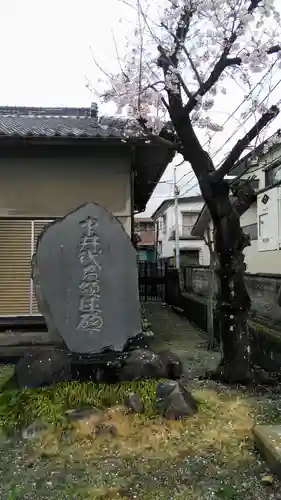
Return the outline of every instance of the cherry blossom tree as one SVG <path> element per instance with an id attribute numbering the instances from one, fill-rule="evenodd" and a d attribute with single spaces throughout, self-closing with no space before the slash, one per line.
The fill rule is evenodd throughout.
<path id="1" fill-rule="evenodd" d="M 127 56 L 120 63 L 120 73 L 110 76 L 110 89 L 104 93 L 104 101 L 114 100 L 118 106 L 118 110 L 137 120 L 143 131 L 151 141 L 160 141 L 183 155 L 184 160 L 190 163 L 198 181 L 203 196 L 213 220 L 215 252 L 219 263 L 216 270 L 219 287 L 217 299 L 220 312 L 220 332 L 223 350 L 222 360 L 214 375 L 228 381 L 244 382 L 252 379 L 254 374 L 251 358 L 249 331 L 247 319 L 251 304 L 244 280 L 245 267 L 243 251 L 250 243 L 240 226 L 240 217 L 257 197 L 250 183 L 243 184 L 231 197 L 229 184 L 225 179 L 243 152 L 279 113 L 278 103 L 267 109 L 264 102 L 255 97 L 251 99 L 246 113 L 258 113 L 259 117 L 254 124 L 236 143 L 217 169 L 199 138 L 200 129 L 216 132 L 222 131 L 222 126 L 214 120 L 212 113 L 215 103 L 226 97 L 231 79 L 235 79 L 244 87 L 253 84 L 256 74 L 263 74 L 274 65 L 281 67 L 279 36 L 280 15 L 273 0 L 162 0 L 158 6 L 148 0 L 134 0 L 139 22 L 132 39 L 129 43 Z"/>

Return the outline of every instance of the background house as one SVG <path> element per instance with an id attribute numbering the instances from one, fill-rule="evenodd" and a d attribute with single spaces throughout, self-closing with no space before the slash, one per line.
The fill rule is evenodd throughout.
<path id="1" fill-rule="evenodd" d="M 250 234 L 251 240 L 251 246 L 246 248 L 244 252 L 247 266 L 247 272 L 254 273 L 262 273 L 281 274 L 281 187 L 276 185 L 281 179 L 281 135 L 279 140 L 278 135 L 274 137 L 274 141 L 270 138 L 259 146 L 256 150 L 254 159 L 252 153 L 248 154 L 237 163 L 231 174 L 235 176 L 234 183 L 236 178 L 245 179 L 250 179 L 254 187 L 257 192 L 262 191 L 257 197 L 257 201 L 246 211 L 241 218 L 241 225 L 245 233 Z M 211 227 L 210 214 L 205 204 L 200 214 L 192 231 L 193 235 L 199 237 L 206 233 L 206 227 Z"/>
<path id="2" fill-rule="evenodd" d="M 63 216 L 80 205 L 88 201 L 98 202 L 109 210 L 120 220 L 129 236 L 133 238 L 134 224 L 134 213 L 144 210 L 152 190 L 172 158 L 173 153 L 162 145 L 155 145 L 139 137 L 139 130 L 127 131 L 128 121 L 106 117 L 99 118 L 96 105 L 90 108 L 0 108 L 0 240 L 0 316 L 11 316 L 30 315 L 38 313 L 31 277 L 30 261 L 35 249 L 37 238 L 43 227 L 55 218 Z"/>
<path id="3" fill-rule="evenodd" d="M 192 229 L 204 204 L 203 197 L 201 196 L 194 196 L 179 198 L 178 202 L 179 224 L 179 235 L 180 259 L 181 265 L 188 264 L 192 264 L 209 265 L 209 253 L 208 248 L 201 235 L 197 236 L 192 234 Z M 175 222 L 174 199 L 167 199 L 159 206 L 152 216 L 156 224 L 156 239 L 159 258 L 165 258 L 170 260 L 170 262 L 174 262 L 175 250 Z"/>
<path id="4" fill-rule="evenodd" d="M 137 250 L 137 256 L 139 261 L 152 261 L 156 259 L 155 234 L 155 225 L 153 219 L 149 218 L 135 218 L 135 232 L 138 237 Z"/>

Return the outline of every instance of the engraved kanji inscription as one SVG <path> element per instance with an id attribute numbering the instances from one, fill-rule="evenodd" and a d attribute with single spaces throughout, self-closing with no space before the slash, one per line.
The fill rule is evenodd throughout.
<path id="1" fill-rule="evenodd" d="M 92 332 L 99 332 L 103 325 L 102 311 L 100 307 L 100 272 L 102 269 L 100 258 L 102 251 L 99 236 L 97 232 L 98 228 L 98 219 L 89 217 L 79 224 L 85 231 L 80 240 L 79 253 L 79 261 L 83 268 L 83 277 L 79 287 L 79 293 L 78 320 L 77 329 Z"/>

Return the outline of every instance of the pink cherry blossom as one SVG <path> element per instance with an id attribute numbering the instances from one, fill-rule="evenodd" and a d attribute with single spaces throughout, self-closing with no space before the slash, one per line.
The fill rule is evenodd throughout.
<path id="1" fill-rule="evenodd" d="M 112 100 L 118 105 L 118 112 L 125 113 L 131 118 L 141 116 L 146 119 L 155 132 L 159 132 L 162 123 L 169 118 L 167 109 L 163 103 L 168 102 L 168 94 L 180 94 L 184 104 L 190 103 L 191 118 L 194 126 L 218 131 L 223 128 L 217 121 L 217 116 L 211 116 L 216 104 L 227 92 L 227 80 L 233 76 L 245 86 L 251 85 L 257 73 L 263 76 L 279 53 L 270 53 L 271 47 L 278 46 L 281 41 L 281 25 L 280 12 L 276 9 L 274 0 L 162 0 L 159 7 L 151 0 L 132 0 L 141 20 L 128 44 L 128 52 L 125 59 L 121 61 L 122 71 L 112 76 L 109 90 L 103 95 L 106 100 Z M 224 50 L 227 54 L 227 64 L 212 86 L 205 92 L 204 87 L 221 56 Z M 263 113 L 265 108 L 258 98 L 249 102 L 248 108 L 244 113 L 256 112 Z"/>

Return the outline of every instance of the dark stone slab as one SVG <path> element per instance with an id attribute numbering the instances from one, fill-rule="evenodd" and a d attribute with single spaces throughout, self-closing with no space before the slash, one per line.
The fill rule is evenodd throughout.
<path id="1" fill-rule="evenodd" d="M 47 424 L 42 421 L 38 419 L 32 423 L 22 430 L 22 438 L 25 439 L 34 439 L 38 438 L 43 431 L 47 429 Z"/>
<path id="2" fill-rule="evenodd" d="M 26 353 L 20 360 L 16 366 L 14 380 L 18 388 L 37 388 L 51 385 L 60 382 L 72 380 L 71 367 L 71 354 L 65 350 L 53 349 L 49 351 L 38 350 L 38 352 Z"/>
<path id="3" fill-rule="evenodd" d="M 129 381 L 143 379 L 159 379 L 165 377 L 165 368 L 161 360 L 158 355 L 151 351 L 143 349 L 137 349 L 130 353 L 129 352 L 127 359 L 124 361 L 123 366 L 119 373 L 119 381 Z"/>
<path id="4" fill-rule="evenodd" d="M 97 355 L 72 355 L 72 376 L 73 380 L 84 381 L 90 381 L 104 383 L 115 383 L 119 381 L 119 374 L 123 365 L 123 363 L 127 356 L 127 353 L 108 351 Z"/>
<path id="5" fill-rule="evenodd" d="M 102 410 L 99 409 L 94 407 L 83 407 L 81 408 L 75 409 L 71 409 L 66 411 L 66 414 L 69 420 L 74 421 L 88 419 L 94 416 L 97 417 L 101 417 L 103 414 Z"/>
<path id="6" fill-rule="evenodd" d="M 135 250 L 121 223 L 104 208 L 94 203 L 87 203 L 73 212 L 49 225 L 40 235 L 33 263 L 33 272 L 36 296 L 46 320 L 47 325 L 54 334 L 58 331 L 70 351 L 78 353 L 99 353 L 106 347 L 120 352 L 129 338 L 136 336 L 141 332 L 141 321 L 138 291 L 138 281 Z"/>
<path id="7" fill-rule="evenodd" d="M 142 413 L 144 410 L 144 405 L 138 393 L 131 392 L 126 396 L 125 400 L 125 404 L 128 409 L 135 413 Z"/>
<path id="8" fill-rule="evenodd" d="M 165 418 L 175 420 L 181 419 L 185 417 L 190 416 L 197 412 L 198 408 L 197 402 L 181 382 L 169 380 L 158 384 L 156 391 L 156 399 L 155 406 L 157 411 L 162 414 Z"/>
<path id="9" fill-rule="evenodd" d="M 136 336 L 129 339 L 127 341 L 124 346 L 123 351 L 126 352 L 133 351 L 137 349 L 149 349 L 150 347 L 150 342 L 148 338 L 142 333 L 141 333 Z"/>
<path id="10" fill-rule="evenodd" d="M 171 351 L 167 350 L 163 351 L 158 353 L 158 354 L 165 368 L 165 376 L 170 379 L 175 380 L 180 379 L 180 378 L 183 374 L 183 368 L 182 363 L 180 359 L 176 354 Z"/>

